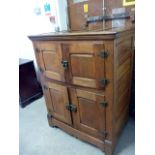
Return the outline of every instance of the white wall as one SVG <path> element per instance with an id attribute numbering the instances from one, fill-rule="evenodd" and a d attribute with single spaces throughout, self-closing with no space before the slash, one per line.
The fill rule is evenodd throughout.
<path id="1" fill-rule="evenodd" d="M 60 27 L 60 31 L 67 30 L 68 21 L 67 6 L 67 0 L 57 0 L 57 5 L 56 3 L 58 15 L 58 22 Z"/>
<path id="2" fill-rule="evenodd" d="M 34 54 L 31 41 L 27 38 L 28 35 L 37 34 L 43 33 L 50 32 L 54 31 L 54 25 L 51 24 L 53 23 L 50 23 L 49 19 L 45 14 L 43 11 L 43 5 L 41 5 L 41 2 L 43 1 L 29 0 L 24 0 L 21 2 L 21 6 L 19 10 L 20 17 L 19 21 L 18 21 L 21 28 L 18 32 L 20 34 L 18 34 L 20 39 L 19 46 L 19 57 L 21 58 L 34 59 Z M 41 15 L 39 15 L 37 16 L 34 12 L 34 8 L 38 5 L 40 5 L 42 9 Z M 55 2 L 54 0 L 50 0 L 52 1 L 55 6 Z"/>

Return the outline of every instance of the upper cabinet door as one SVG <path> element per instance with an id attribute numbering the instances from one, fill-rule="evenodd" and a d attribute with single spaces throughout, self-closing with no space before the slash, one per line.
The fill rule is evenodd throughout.
<path id="1" fill-rule="evenodd" d="M 61 63 L 62 59 L 62 55 L 61 44 L 56 42 L 45 41 L 44 43 L 43 41 L 38 43 L 39 47 L 38 52 L 40 64 L 41 69 L 40 67 L 41 72 L 43 72 L 46 77 L 56 80 L 65 82 L 64 71 L 63 67 Z"/>
<path id="2" fill-rule="evenodd" d="M 73 42 L 69 44 L 69 51 L 70 75 L 71 79 L 70 79 L 72 84 L 86 87 L 102 89 L 104 88 L 106 83 L 105 74 L 105 61 L 106 53 L 105 48 L 103 42 L 99 41 L 92 41 L 88 42 L 76 41 L 78 42 Z"/>

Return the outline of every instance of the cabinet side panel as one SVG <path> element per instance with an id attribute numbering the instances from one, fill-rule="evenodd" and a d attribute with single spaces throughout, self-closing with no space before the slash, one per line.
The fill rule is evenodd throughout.
<path id="1" fill-rule="evenodd" d="M 117 39 L 116 41 L 115 39 L 115 59 L 114 57 L 115 65 L 114 73 L 115 81 L 115 88 L 114 86 L 115 91 L 114 98 L 115 98 L 114 109 L 115 128 L 115 132 L 116 138 L 115 136 L 116 140 L 119 134 L 120 134 L 121 130 L 127 121 L 128 118 L 130 95 L 131 80 L 133 57 L 134 52 L 133 48 L 134 32 L 132 32 L 132 33 Z"/>

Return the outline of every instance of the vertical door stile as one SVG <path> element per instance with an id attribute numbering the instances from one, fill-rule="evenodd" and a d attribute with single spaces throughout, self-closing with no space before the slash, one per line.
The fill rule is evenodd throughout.
<path id="1" fill-rule="evenodd" d="M 96 79 L 96 83 L 97 87 L 101 89 L 105 87 L 105 86 L 102 82 L 102 80 L 106 79 L 105 78 L 105 59 L 102 55 L 103 52 L 105 52 L 105 48 L 103 43 L 102 45 L 101 43 L 99 44 L 94 44 L 95 61 L 95 65 L 96 71 L 95 69 L 96 73 L 95 71 Z"/>
<path id="2" fill-rule="evenodd" d="M 61 62 L 62 67 L 64 71 L 64 77 L 66 82 L 70 82 L 70 75 L 71 67 L 69 55 L 69 44 L 65 43 L 61 43 L 62 58 L 60 64 Z"/>

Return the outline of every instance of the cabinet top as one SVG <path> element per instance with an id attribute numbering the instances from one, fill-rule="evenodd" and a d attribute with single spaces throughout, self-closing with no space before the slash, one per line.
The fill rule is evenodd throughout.
<path id="1" fill-rule="evenodd" d="M 101 30 L 87 31 L 77 31 L 67 32 L 69 31 L 55 32 L 45 33 L 37 35 L 32 35 L 28 36 L 30 40 L 34 41 L 41 40 L 88 40 L 99 39 L 97 40 L 106 39 L 114 39 L 128 33 L 132 33 L 134 30 L 134 28 L 132 27 L 124 27 L 122 28 L 113 28 Z"/>

